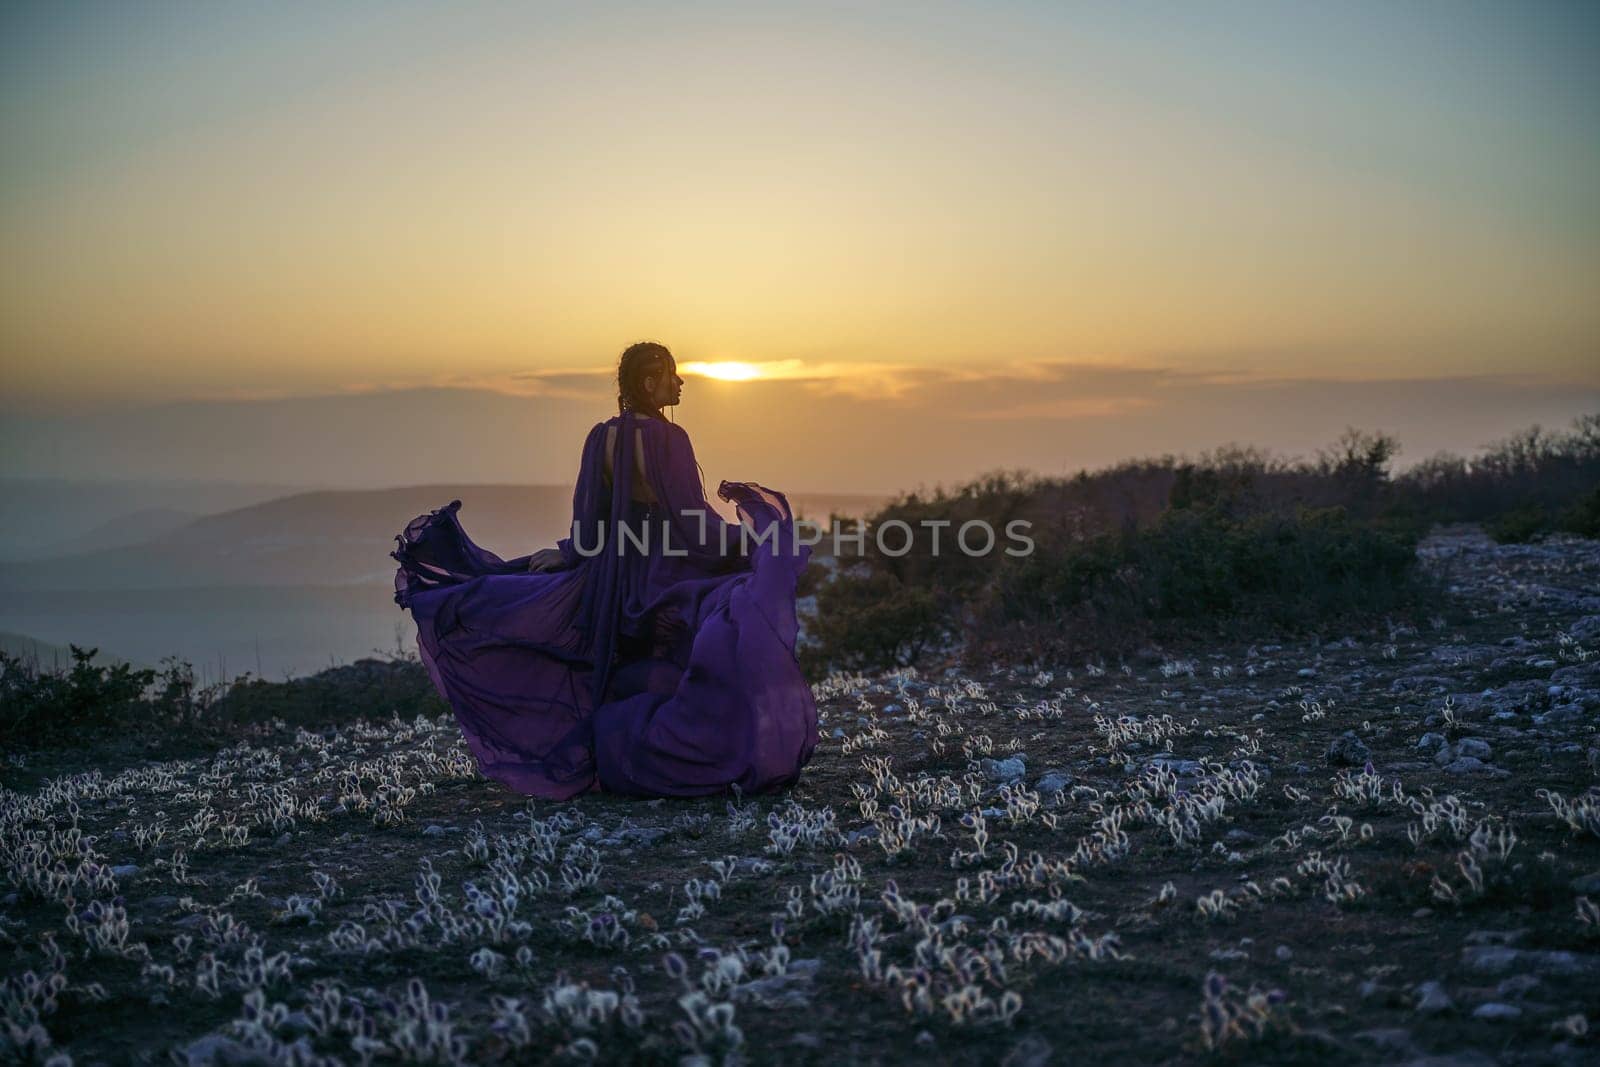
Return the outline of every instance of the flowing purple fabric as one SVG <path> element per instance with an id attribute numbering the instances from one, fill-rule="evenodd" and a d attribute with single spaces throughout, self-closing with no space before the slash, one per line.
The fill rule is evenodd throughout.
<path id="1" fill-rule="evenodd" d="M 558 542 L 564 569 L 529 574 L 527 555 L 506 561 L 473 543 L 458 521 L 459 499 L 412 521 L 398 538 L 395 600 L 417 624 L 419 653 L 440 695 L 452 707 L 483 772 L 519 792 L 559 800 L 597 789 L 640 796 L 713 794 L 735 785 L 748 794 L 779 788 L 794 782 L 818 743 L 816 704 L 796 661 L 795 587 L 812 549 L 798 542 L 786 496 L 754 483 L 722 481 L 717 494 L 737 507 L 740 524 L 726 523 L 707 502 L 688 435 L 676 424 L 627 412 L 596 425 L 584 444 L 573 504 L 573 535 Z M 636 430 L 651 504 L 634 499 Z M 607 484 L 604 461 L 608 426 L 618 427 L 612 477 Z"/>

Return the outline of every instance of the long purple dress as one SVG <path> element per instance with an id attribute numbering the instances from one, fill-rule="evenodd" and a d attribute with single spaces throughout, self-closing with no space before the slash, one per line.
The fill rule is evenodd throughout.
<path id="1" fill-rule="evenodd" d="M 459 500 L 412 520 L 398 539 L 395 601 L 413 614 L 420 655 L 439 693 L 453 709 L 483 772 L 521 793 L 562 800 L 595 789 L 635 795 L 705 796 L 736 786 L 751 793 L 784 787 L 796 779 L 818 743 L 816 705 L 796 660 L 795 588 L 812 550 L 797 540 L 786 496 L 754 483 L 722 481 L 717 494 L 738 508 L 740 524 L 725 523 L 706 500 L 688 434 L 674 423 L 628 412 L 596 425 L 586 440 L 573 499 L 573 534 L 558 543 L 566 567 L 546 573 L 528 573 L 528 556 L 505 560 L 471 542 L 458 520 Z M 651 504 L 634 499 L 636 429 L 639 440 Z M 609 485 L 604 462 L 608 426 L 618 427 Z"/>

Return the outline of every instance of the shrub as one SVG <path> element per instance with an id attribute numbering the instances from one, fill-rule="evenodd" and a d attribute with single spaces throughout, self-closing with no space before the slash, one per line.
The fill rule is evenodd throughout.
<path id="1" fill-rule="evenodd" d="M 1420 463 L 1394 479 L 1392 498 L 1438 522 L 1482 522 L 1501 541 L 1526 541 L 1540 532 L 1566 527 L 1569 512 L 1580 524 L 1587 505 L 1600 486 L 1600 413 L 1577 418 L 1568 431 L 1551 433 L 1536 425 L 1487 446 L 1480 454 L 1468 460 L 1443 452 Z"/>
<path id="2" fill-rule="evenodd" d="M 1391 435 L 1350 428 L 1311 460 L 1285 460 L 1253 447 L 1229 444 L 1190 460 L 1168 456 L 1130 461 L 1068 478 L 1044 478 L 1023 472 L 988 474 L 950 492 L 905 494 L 869 518 L 866 558 L 854 571 L 841 573 L 819 598 L 810 661 L 886 665 L 908 661 L 936 627 L 923 613 L 934 604 L 961 638 L 977 642 L 976 652 L 1039 658 L 1069 648 L 1125 647 L 1157 633 L 1235 633 L 1264 628 L 1313 629 L 1340 618 L 1440 606 L 1436 584 L 1419 578 L 1414 546 L 1435 522 L 1482 521 L 1499 541 L 1524 540 L 1555 528 L 1595 537 L 1600 530 L 1600 414 L 1577 419 L 1569 433 L 1548 433 L 1536 427 L 1490 446 L 1471 461 L 1441 453 L 1394 477 L 1388 470 L 1400 447 Z M 905 555 L 887 556 L 876 550 L 874 531 L 890 520 L 944 522 L 944 545 L 964 521 L 983 520 L 999 532 L 1013 519 L 1027 519 L 1036 550 L 1028 557 L 969 557 L 949 549 L 935 555 L 925 529 Z"/>
<path id="3" fill-rule="evenodd" d="M 389 661 L 369 658 L 303 678 L 274 683 L 246 675 L 227 683 L 197 684 L 192 665 L 170 656 L 162 660 L 163 670 L 92 664 L 98 649 L 86 649 L 70 645 L 74 663 L 68 670 L 40 671 L 35 663 L 0 652 L 0 746 L 55 746 L 92 743 L 165 731 L 170 739 L 185 730 L 188 736 L 220 740 L 240 726 L 279 719 L 291 725 L 319 725 L 369 718 L 437 716 L 450 710 L 438 696 L 423 665 L 414 655 Z"/>
<path id="4" fill-rule="evenodd" d="M 800 651 L 801 665 L 811 677 L 819 677 L 833 667 L 855 670 L 911 665 L 941 637 L 940 612 L 936 598 L 930 590 L 908 586 L 890 574 L 876 569 L 860 576 L 854 570 L 842 571 L 818 590 L 817 616 L 808 624 L 808 636 Z"/>
<path id="5" fill-rule="evenodd" d="M 389 659 L 366 658 L 305 677 L 276 682 L 245 676 L 236 682 L 216 704 L 214 717 L 226 724 L 262 723 L 278 718 L 290 725 L 306 726 L 346 722 L 364 718 L 386 719 L 396 715 L 408 721 L 418 715 L 433 718 L 451 710 L 438 695 L 424 666 L 414 655 Z"/>
<path id="6" fill-rule="evenodd" d="M 1151 637 L 1314 629 L 1333 619 L 1374 615 L 1421 602 L 1426 586 L 1417 578 L 1415 548 L 1426 524 L 1411 518 L 1362 519 L 1340 506 L 1261 511 L 1240 515 L 1242 482 L 1181 476 L 1183 506 L 1170 508 L 1151 524 L 1126 523 L 1114 532 L 1038 537 L 1032 554 L 1020 557 L 958 558 L 948 567 L 938 559 L 871 558 L 840 574 L 821 591 L 807 654 L 812 671 L 830 665 L 864 669 L 910 663 L 937 638 L 942 617 L 982 655 L 1034 658 L 1065 654 L 1068 650 L 1125 648 Z M 917 576 L 907 583 L 889 569 L 892 564 Z"/>
<path id="7" fill-rule="evenodd" d="M 196 688 L 192 667 L 169 656 L 164 670 L 136 669 L 125 663 L 109 666 L 92 663 L 99 650 L 71 645 L 72 666 L 61 670 L 41 671 L 36 663 L 0 652 L 0 741 L 9 746 L 51 745 L 102 740 L 112 735 L 142 733 L 156 727 L 192 725 L 203 717 L 222 685 Z"/>
<path id="8" fill-rule="evenodd" d="M 1549 532 L 1552 518 L 1543 507 L 1533 504 L 1503 513 L 1487 523 L 1485 529 L 1492 539 L 1502 544 L 1531 542 L 1538 535 Z"/>
<path id="9" fill-rule="evenodd" d="M 818 592 L 826 577 L 826 565 L 818 562 L 814 558 L 801 572 L 797 580 L 795 595 L 799 597 L 811 596 Z"/>
<path id="10" fill-rule="evenodd" d="M 1055 650 L 1076 646 L 1126 646 L 1161 631 L 1168 634 L 1249 629 L 1306 629 L 1336 617 L 1394 609 L 1415 594 L 1415 527 L 1355 520 L 1342 508 L 1301 508 L 1290 514 L 1265 513 L 1238 519 L 1213 506 L 1171 510 L 1150 527 L 1043 548 L 998 576 L 983 615 L 990 644 L 1002 645 L 1019 631 Z"/>
<path id="11" fill-rule="evenodd" d="M 1560 530 L 1590 539 L 1600 539 L 1600 487 L 1596 487 L 1586 494 L 1579 497 L 1562 515 L 1557 525 Z"/>

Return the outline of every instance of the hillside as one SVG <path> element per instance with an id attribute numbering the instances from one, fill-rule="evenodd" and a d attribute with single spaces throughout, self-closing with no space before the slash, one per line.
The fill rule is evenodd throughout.
<path id="1" fill-rule="evenodd" d="M 141 543 L 24 562 L 0 563 L 0 591 L 151 589 L 245 586 L 384 584 L 392 581 L 394 538 L 413 517 L 460 498 L 460 520 L 474 542 L 506 558 L 528 554 L 567 535 L 571 516 L 571 488 L 563 486 L 430 485 L 378 490 L 326 490 L 298 493 L 193 519 Z M 802 493 L 791 498 L 796 510 L 824 521 L 830 510 L 859 514 L 877 505 L 880 498 L 866 495 Z"/>
<path id="2" fill-rule="evenodd" d="M 227 481 L 169 481 L 145 479 L 116 480 L 36 477 L 0 477 L 0 560 L 11 561 L 65 555 L 146 540 L 172 529 L 188 518 L 234 509 L 304 491 L 305 485 Z"/>
<path id="3" fill-rule="evenodd" d="M 522 554 L 559 535 L 568 520 L 555 517 L 570 508 L 570 491 L 556 487 L 471 486 L 423 486 L 400 489 L 363 491 L 317 491 L 301 493 L 198 518 L 139 545 L 0 566 L 0 589 L 158 589 L 231 586 L 335 585 L 391 581 L 394 567 L 388 556 L 396 535 L 413 516 L 458 498 L 463 501 L 462 520 L 475 540 L 508 556 Z"/>

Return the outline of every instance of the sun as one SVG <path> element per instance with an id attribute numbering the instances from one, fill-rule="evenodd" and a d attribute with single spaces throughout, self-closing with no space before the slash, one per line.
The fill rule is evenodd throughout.
<path id="1" fill-rule="evenodd" d="M 754 363 L 739 361 L 716 361 L 714 362 L 688 362 L 681 364 L 679 369 L 686 373 L 728 381 L 750 381 L 764 377 L 762 366 Z"/>

